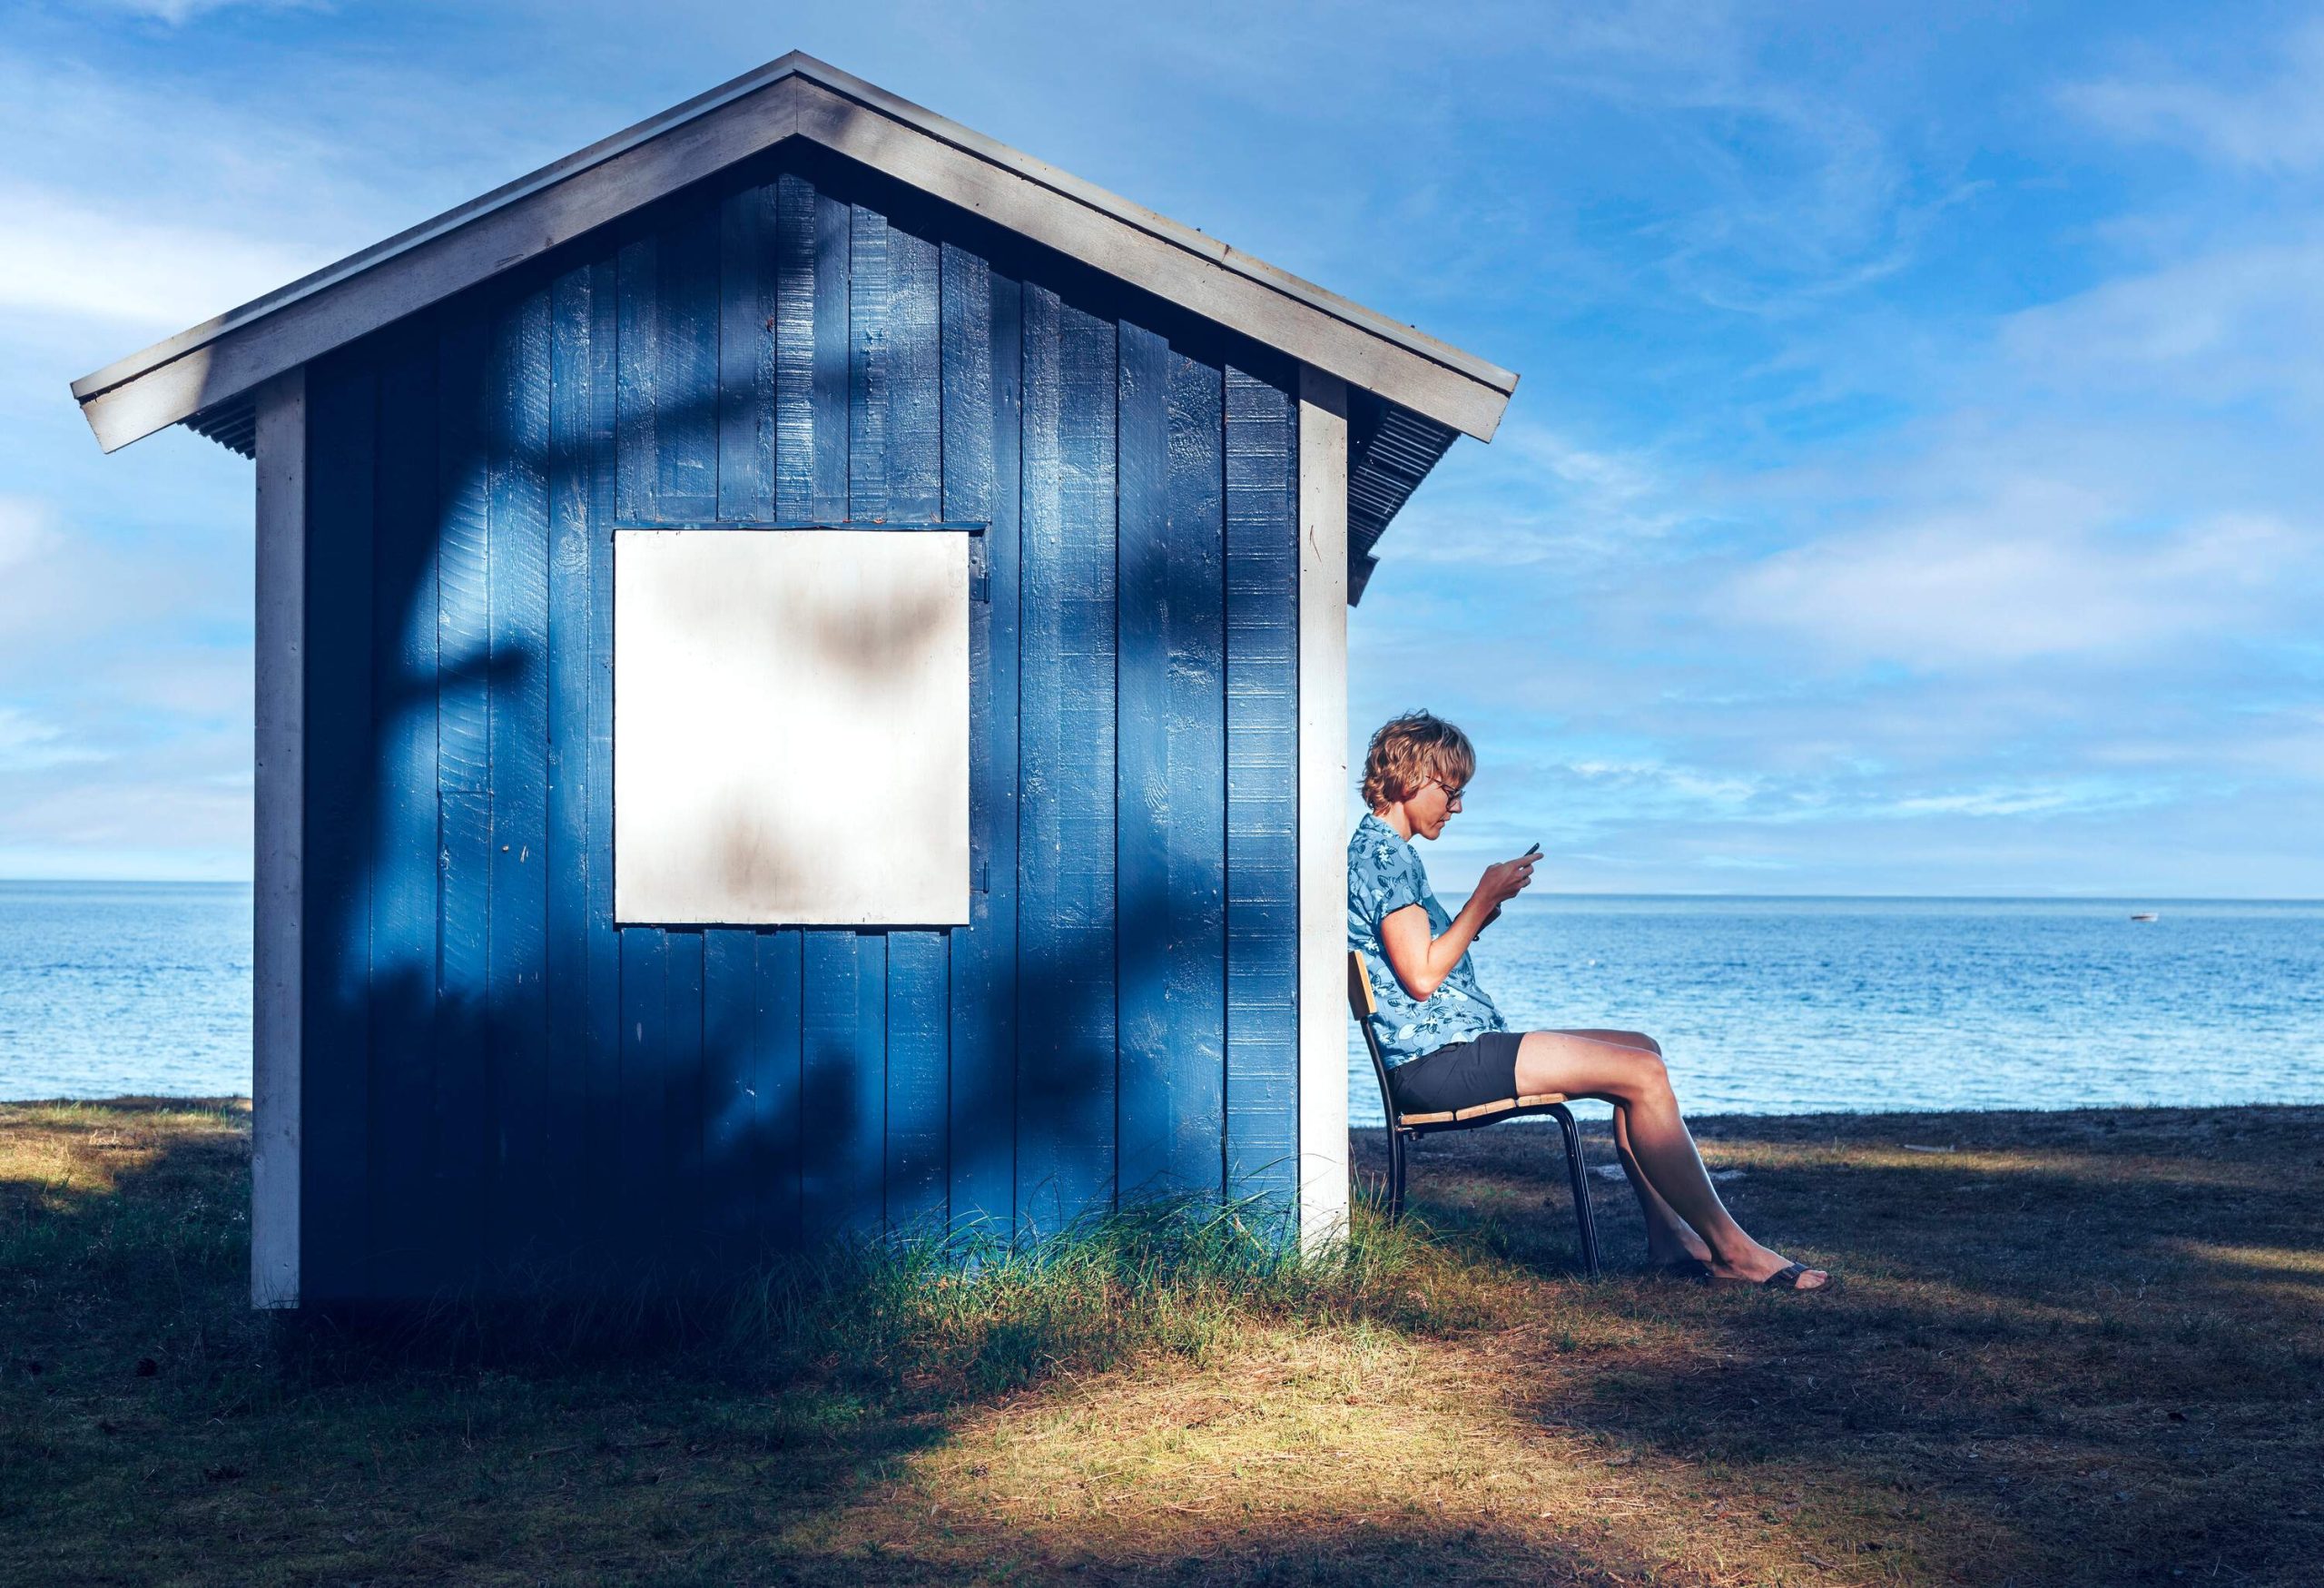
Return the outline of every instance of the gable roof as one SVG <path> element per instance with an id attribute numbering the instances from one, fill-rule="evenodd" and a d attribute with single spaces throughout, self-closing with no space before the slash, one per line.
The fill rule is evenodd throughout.
<path id="1" fill-rule="evenodd" d="M 791 138 L 805 139 L 940 198 L 1326 372 L 1389 406 L 1365 433 L 1402 441 L 1375 461 L 1359 439 L 1351 454 L 1351 572 L 1369 572 L 1371 542 L 1458 432 L 1489 441 L 1515 387 L 1517 376 L 796 52 L 81 379 L 72 390 L 101 446 L 108 452 L 180 421 L 241 452 L 250 449 L 250 394 L 263 381 L 592 230 L 661 196 Z"/>

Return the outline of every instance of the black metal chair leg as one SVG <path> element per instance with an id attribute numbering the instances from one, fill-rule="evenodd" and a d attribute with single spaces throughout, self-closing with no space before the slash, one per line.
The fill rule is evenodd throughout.
<path id="1" fill-rule="evenodd" d="M 1600 1277 L 1594 1217 L 1576 1122 L 1567 1107 L 1560 1103 L 1548 1110 L 1557 1119 L 1563 1139 L 1577 1221 L 1578 1234 L 1585 1274 L 1593 1280 Z"/>
<path id="2" fill-rule="evenodd" d="M 1392 1124 L 1388 1131 L 1391 1163 L 1390 1178 L 1389 1222 L 1393 1225 L 1400 1220 L 1405 1199 L 1406 1142 L 1404 1132 Z"/>

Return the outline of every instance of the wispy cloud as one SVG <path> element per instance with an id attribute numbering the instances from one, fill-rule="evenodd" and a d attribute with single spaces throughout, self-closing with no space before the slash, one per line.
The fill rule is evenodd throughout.
<path id="1" fill-rule="evenodd" d="M 2311 23 L 2257 50 L 2259 63 L 2224 81 L 2172 65 L 2073 82 L 2061 91 L 2062 103 L 2093 124 L 2121 138 L 2175 143 L 2227 164 L 2269 173 L 2304 172 L 2324 165 L 2324 24 Z"/>
<path id="2" fill-rule="evenodd" d="M 2019 380 L 2037 393 L 2069 395 L 2083 404 L 2168 408 L 2295 398 L 2312 404 L 2324 398 L 2324 362 L 2293 355 L 2293 349 L 2324 347 L 2324 241 L 2301 237 L 2210 252 L 2106 281 L 2080 295 L 2012 315 L 2003 327 L 2001 343 Z"/>
<path id="3" fill-rule="evenodd" d="M 73 742 L 60 726 L 38 719 L 13 706 L 0 705 L 0 773 L 43 769 L 75 763 L 105 759 L 103 753 Z"/>
<path id="4" fill-rule="evenodd" d="M 207 537 L 177 544 L 98 533 L 84 521 L 69 525 L 53 505 L 35 498 L 0 498 L 0 676 L 23 688 L 30 669 L 45 666 L 52 688 L 62 647 L 103 649 L 109 631 L 123 644 L 113 654 L 146 648 L 159 636 L 207 630 L 221 622 L 248 621 L 247 569 L 223 564 L 216 541 Z"/>
<path id="5" fill-rule="evenodd" d="M 17 183 L 0 187 L 0 204 L 11 217 L 11 244 L 0 252 L 0 309 L 74 314 L 119 325 L 125 334 L 164 334 L 239 304 L 310 269 L 318 262 L 310 254 L 261 234 L 153 221 L 133 212 L 133 204 L 109 211 L 77 203 L 54 192 Z"/>
<path id="6" fill-rule="evenodd" d="M 0 575 L 7 574 L 48 554 L 57 547 L 60 539 L 53 521 L 53 514 L 45 501 L 21 496 L 0 496 Z"/>
<path id="7" fill-rule="evenodd" d="M 2159 794 L 2120 784 L 2093 779 L 2068 784 L 2014 784 L 1906 796 L 1871 808 L 1863 814 L 1896 819 L 1954 815 L 2003 819 L 2136 808 L 2157 801 Z"/>
<path id="8" fill-rule="evenodd" d="M 330 9 L 330 0 L 97 0 L 98 7 L 146 17 L 177 27 L 211 15 L 234 9 L 256 11 L 322 11 Z"/>
<path id="9" fill-rule="evenodd" d="M 1706 517 L 1699 486 L 1648 450 L 1594 448 L 1534 421 L 1516 419 L 1504 427 L 1490 457 L 1462 459 L 1440 488 L 1423 495 L 1407 507 L 1384 553 L 1399 561 L 1508 567 L 1551 565 L 1561 577 L 1589 581 L 1594 569 L 1652 557 L 1654 545 Z"/>
<path id="10" fill-rule="evenodd" d="M 1889 660 L 1917 667 L 2004 668 L 2047 657 L 2149 653 L 2190 640 L 2270 631 L 2290 608 L 2299 583 L 2324 570 L 2324 551 L 2315 532 L 2266 518 L 2223 516 L 2158 532 L 2122 523 L 2085 492 L 2037 480 L 2004 482 L 1990 498 L 1965 510 L 1833 537 L 1769 558 L 1738 576 L 1718 594 L 1718 612 L 1738 622 L 1789 629 L 1827 654 L 1850 661 Z"/>

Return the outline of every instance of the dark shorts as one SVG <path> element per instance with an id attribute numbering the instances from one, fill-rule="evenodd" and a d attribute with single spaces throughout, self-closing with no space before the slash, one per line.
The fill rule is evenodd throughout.
<path id="1" fill-rule="evenodd" d="M 1388 1081 L 1400 1114 L 1450 1112 L 1516 1096 L 1515 1064 L 1523 1032 L 1503 1031 L 1484 1032 L 1467 1041 L 1452 1044 L 1391 1068 Z"/>

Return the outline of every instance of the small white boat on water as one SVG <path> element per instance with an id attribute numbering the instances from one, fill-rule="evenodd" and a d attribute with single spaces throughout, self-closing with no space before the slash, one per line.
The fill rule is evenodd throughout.
<path id="1" fill-rule="evenodd" d="M 2131 913 L 2130 920 L 2134 922 L 2152 922 L 2158 920 L 2158 913 L 2154 912 L 2139 912 Z"/>

